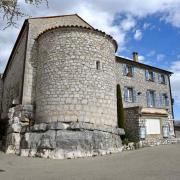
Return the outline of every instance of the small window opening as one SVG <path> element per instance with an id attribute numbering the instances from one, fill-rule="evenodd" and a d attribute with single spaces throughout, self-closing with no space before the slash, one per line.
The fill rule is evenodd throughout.
<path id="1" fill-rule="evenodd" d="M 100 70 L 100 61 L 96 61 L 96 69 L 99 70 Z"/>

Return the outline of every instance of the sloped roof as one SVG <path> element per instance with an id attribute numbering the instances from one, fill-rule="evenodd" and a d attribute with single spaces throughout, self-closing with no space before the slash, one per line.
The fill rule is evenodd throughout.
<path id="1" fill-rule="evenodd" d="M 114 44 L 115 48 L 115 52 L 117 51 L 118 45 L 116 41 L 117 40 L 114 40 L 112 36 L 109 35 L 104 32 L 97 29 L 80 26 L 75 25 L 77 26 L 70 25 L 72 26 L 57 26 L 46 29 L 37 36 L 37 39 L 42 35 L 47 32 L 53 30 L 63 28 L 72 28 L 70 29 L 75 28 L 82 29 L 92 31 L 90 32 L 95 32 L 100 34 L 105 37 L 109 38 Z"/>
<path id="2" fill-rule="evenodd" d="M 116 60 L 122 62 L 123 63 L 127 63 L 131 64 L 135 66 L 141 66 L 142 68 L 153 69 L 166 74 L 170 74 L 170 75 L 174 73 L 160 68 L 159 68 L 149 65 L 139 62 L 137 62 L 127 58 L 119 56 L 116 56 Z"/>
<path id="3" fill-rule="evenodd" d="M 66 15 L 62 15 L 54 16 L 50 16 L 36 17 L 28 18 L 33 20 L 34 19 L 44 19 L 57 18 L 70 17 L 76 16 L 77 17 L 90 27 L 93 29 L 95 28 L 93 27 L 87 22 L 77 14 L 70 14 Z"/>

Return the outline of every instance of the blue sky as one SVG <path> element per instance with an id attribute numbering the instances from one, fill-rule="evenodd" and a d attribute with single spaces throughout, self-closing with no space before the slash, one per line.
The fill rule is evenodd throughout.
<path id="1" fill-rule="evenodd" d="M 119 45 L 118 54 L 119 55 L 132 58 L 132 52 L 135 51 L 139 52 L 139 57 L 141 62 L 175 72 L 171 79 L 173 95 L 175 99 L 175 104 L 174 108 L 175 114 L 175 119 L 180 119 L 180 65 L 180 45 L 179 47 L 180 39 L 180 0 L 153 0 L 149 1 L 135 0 L 130 0 L 126 1 L 122 0 L 90 0 L 92 1 L 84 0 L 53 0 L 49 1 L 49 8 L 46 7 L 45 3 L 42 4 L 37 8 L 31 5 L 26 5 L 23 0 L 18 0 L 19 4 L 22 10 L 27 14 L 31 16 L 46 16 L 68 14 L 78 13 L 81 17 L 93 26 L 110 34 L 116 39 Z M 3 72 L 9 56 L 23 22 L 26 17 L 20 18 L 17 21 L 17 28 L 9 28 L 5 30 L 2 30 L 6 22 L 0 17 L 0 61 L 0 71 Z"/>
<path id="2" fill-rule="evenodd" d="M 172 76 L 172 80 L 176 79 L 176 76 L 180 69 L 178 69 L 178 71 L 171 66 L 173 66 L 172 64 L 179 61 L 180 59 L 180 48 L 179 44 L 180 40 L 180 29 L 176 27 L 174 27 L 170 24 L 164 22 L 157 18 L 157 15 L 151 16 L 138 21 L 138 23 L 137 28 L 142 30 L 141 31 L 142 35 L 141 36 L 138 40 L 134 38 L 134 33 L 133 31 L 128 33 L 129 39 L 129 40 L 126 45 L 128 48 L 121 52 L 120 50 L 119 54 L 124 56 L 126 57 L 130 57 L 132 56 L 132 52 L 135 51 L 139 52 L 140 56 L 142 56 L 142 62 L 148 64 L 164 69 L 174 72 Z M 180 112 L 179 95 L 180 93 L 173 92 L 173 97 L 174 97 L 175 101 L 174 110 L 175 119 L 179 119 L 180 121 Z M 173 91 L 174 91 L 176 87 L 177 86 L 173 84 L 173 88 L 172 86 Z M 176 83 L 180 83 L 180 78 L 179 81 Z"/>

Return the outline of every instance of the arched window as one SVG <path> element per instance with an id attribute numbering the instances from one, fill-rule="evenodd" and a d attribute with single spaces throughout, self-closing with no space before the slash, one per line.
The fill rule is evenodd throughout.
<path id="1" fill-rule="evenodd" d="M 96 69 L 99 70 L 100 70 L 100 61 L 96 61 Z"/>

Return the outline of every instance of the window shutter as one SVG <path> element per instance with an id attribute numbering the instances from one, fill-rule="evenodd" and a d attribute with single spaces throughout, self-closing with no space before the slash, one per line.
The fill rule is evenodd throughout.
<path id="1" fill-rule="evenodd" d="M 159 107 L 163 107 L 163 97 L 162 93 L 159 93 Z"/>
<path id="2" fill-rule="evenodd" d="M 158 103 L 157 104 L 156 92 L 154 92 L 154 107 L 156 107 Z"/>
<path id="3" fill-rule="evenodd" d="M 127 74 L 127 68 L 126 64 L 123 64 L 123 75 L 126 76 Z"/>
<path id="4" fill-rule="evenodd" d="M 137 103 L 137 94 L 135 89 L 133 89 L 133 102 Z"/>
<path id="5" fill-rule="evenodd" d="M 127 102 L 128 102 L 128 88 L 126 87 L 124 87 L 124 101 Z"/>
<path id="6" fill-rule="evenodd" d="M 149 80 L 149 71 L 147 70 L 145 70 L 145 76 L 146 80 Z"/>
<path id="7" fill-rule="evenodd" d="M 150 92 L 148 90 L 146 93 L 147 105 L 147 107 L 150 107 Z"/>
<path id="8" fill-rule="evenodd" d="M 132 75 L 134 78 L 135 71 L 135 67 L 132 66 Z"/>
<path id="9" fill-rule="evenodd" d="M 158 83 L 161 83 L 161 74 L 158 74 Z"/>
<path id="10" fill-rule="evenodd" d="M 168 82 L 168 77 L 165 75 L 164 74 L 165 82 L 166 86 Z"/>
<path id="11" fill-rule="evenodd" d="M 166 102 L 166 106 L 169 106 L 169 97 L 167 95 Z"/>
<path id="12" fill-rule="evenodd" d="M 156 79 L 156 74 L 157 73 L 153 72 L 153 80 L 155 83 Z"/>

